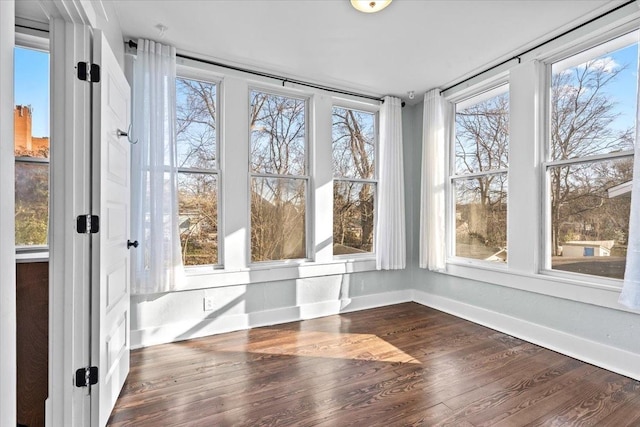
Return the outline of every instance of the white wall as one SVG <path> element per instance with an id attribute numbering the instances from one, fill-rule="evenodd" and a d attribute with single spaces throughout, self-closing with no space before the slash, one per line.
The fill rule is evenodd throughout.
<path id="1" fill-rule="evenodd" d="M 16 426 L 16 290 L 15 285 L 14 184 L 13 109 L 13 60 L 14 38 L 14 1 L 0 1 L 0 198 L 2 207 L 0 211 L 0 402 L 0 427 Z"/>
<path id="2" fill-rule="evenodd" d="M 107 1 L 101 1 L 100 6 L 105 9 L 101 9 L 96 15 L 96 23 L 95 27 L 101 30 L 104 34 L 122 69 L 124 69 L 124 46 L 123 35 L 120 28 L 118 17 L 111 2 Z"/>

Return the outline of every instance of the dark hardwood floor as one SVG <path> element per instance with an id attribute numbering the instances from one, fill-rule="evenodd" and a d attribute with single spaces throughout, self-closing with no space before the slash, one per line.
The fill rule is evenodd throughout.
<path id="1" fill-rule="evenodd" d="M 447 314 L 413 303 L 406 303 L 387 307 L 149 347 L 132 352 L 130 374 L 109 422 L 111 426 L 437 426 L 446 425 L 468 427 L 477 426 L 640 426 L 640 382 L 610 372 Z"/>

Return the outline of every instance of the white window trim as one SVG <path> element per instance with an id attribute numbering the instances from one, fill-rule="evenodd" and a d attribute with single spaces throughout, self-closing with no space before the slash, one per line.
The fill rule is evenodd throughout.
<path id="1" fill-rule="evenodd" d="M 331 171 L 332 181 L 357 182 L 374 184 L 375 191 L 374 206 L 374 234 L 375 231 L 378 218 L 377 205 L 376 201 L 378 197 L 379 181 L 379 153 L 380 123 L 379 118 L 380 107 L 371 103 L 357 103 L 347 100 L 338 98 L 334 98 L 331 111 L 332 116 L 334 107 L 369 113 L 374 115 L 375 136 L 374 147 L 375 152 L 374 161 L 374 179 L 344 178 L 336 178 L 333 174 L 333 161 L 331 164 Z M 371 259 L 375 260 L 377 249 L 375 245 L 376 240 L 374 235 L 374 241 L 371 252 L 356 254 L 333 255 L 333 259 L 337 261 L 353 259 L 358 260 L 367 260 Z M 332 196 L 332 212 L 334 201 Z M 331 226 L 333 227 L 333 217 Z"/>
<path id="2" fill-rule="evenodd" d="M 569 272 L 552 268 L 551 261 L 551 207 L 549 190 L 550 186 L 550 169 L 559 166 L 568 166 L 594 162 L 630 158 L 634 158 L 634 151 L 630 150 L 572 158 L 564 160 L 549 160 L 550 137 L 549 132 L 549 118 L 550 110 L 548 106 L 544 112 L 544 136 L 540 138 L 539 144 L 541 156 L 541 165 L 540 169 L 542 186 L 542 204 L 543 211 L 541 229 L 544 233 L 541 240 L 542 246 L 540 250 L 541 262 L 538 273 L 547 277 L 569 280 L 574 280 L 596 287 L 603 286 L 618 293 L 622 287 L 623 280 L 600 276 Z M 551 84 L 552 65 L 576 56 L 580 56 L 595 48 L 597 56 L 599 47 L 615 40 L 618 49 L 635 40 L 640 50 L 640 41 L 638 37 L 640 33 L 640 21 L 636 19 L 613 30 L 602 33 L 582 41 L 561 52 L 557 52 L 544 59 L 544 84 L 540 85 L 544 93 L 540 94 L 545 106 L 549 105 L 549 95 Z M 593 58 L 593 50 L 589 56 Z"/>
<path id="3" fill-rule="evenodd" d="M 224 164 L 222 154 L 224 150 L 220 148 L 223 143 L 222 138 L 222 133 L 220 124 L 223 123 L 223 106 L 221 102 L 221 93 L 223 89 L 222 78 L 216 73 L 198 69 L 182 65 L 177 65 L 176 78 L 181 78 L 193 80 L 197 80 L 216 85 L 216 168 L 208 170 L 207 175 L 215 175 L 217 180 L 218 201 L 217 202 L 218 216 L 217 220 L 218 260 L 217 264 L 205 264 L 201 265 L 185 266 L 185 271 L 188 275 L 193 269 L 195 273 L 202 271 L 218 270 L 223 268 L 224 250 L 224 232 L 224 217 L 222 214 L 224 208 L 223 187 L 223 176 L 222 165 Z M 178 168 L 178 173 L 184 172 L 189 173 L 189 168 Z"/>
<path id="4" fill-rule="evenodd" d="M 181 287 L 178 291 L 201 289 L 277 281 L 294 280 L 316 277 L 337 275 L 360 272 L 372 271 L 376 270 L 375 259 L 358 259 L 354 257 L 349 259 L 343 259 L 332 262 L 324 262 L 293 260 L 293 262 L 263 263 L 255 263 L 245 269 L 232 270 L 228 269 L 215 271 L 200 269 L 190 269 L 187 273 L 187 284 Z"/>
<path id="5" fill-rule="evenodd" d="M 470 258 L 455 256 L 456 238 L 455 228 L 456 216 L 454 190 L 455 192 L 454 181 L 461 179 L 466 179 L 480 176 L 495 175 L 509 172 L 509 168 L 505 168 L 471 173 L 455 174 L 455 137 L 456 117 L 455 110 L 449 122 L 451 139 L 446 147 L 447 177 L 445 184 L 445 200 L 447 212 L 445 217 L 446 259 L 446 264 L 457 265 L 476 266 L 483 269 L 501 271 L 508 270 L 509 256 L 506 263 L 501 263 Z M 486 100 L 503 92 L 501 87 L 506 86 L 508 93 L 510 82 L 508 73 L 501 73 L 475 86 L 469 87 L 447 98 L 447 100 L 456 106 L 462 104 L 463 108 L 470 105 L 470 101 L 477 97 L 483 98 L 486 94 Z M 507 243 L 509 240 L 509 226 L 507 217 Z M 507 201 L 507 212 L 509 211 L 508 200 Z"/>
<path id="6" fill-rule="evenodd" d="M 270 269 L 284 264 L 293 264 L 300 265 L 315 260 L 313 231 L 315 226 L 315 219 L 313 213 L 313 192 L 312 181 L 313 171 L 311 157 L 314 145 L 312 136 L 313 122 L 312 96 L 274 88 L 268 86 L 252 84 L 248 88 L 246 96 L 250 103 L 251 92 L 259 92 L 270 95 L 300 100 L 305 103 L 305 134 L 304 175 L 282 175 L 266 173 L 251 172 L 251 155 L 250 151 L 251 141 L 251 129 L 247 126 L 249 156 L 247 164 L 248 180 L 247 194 L 248 202 L 248 216 L 249 220 L 247 238 L 247 262 L 250 267 L 260 268 L 260 265 Z M 251 185 L 253 178 L 266 178 L 299 179 L 305 181 L 305 258 L 259 261 L 252 261 L 251 246 Z"/>
<path id="7" fill-rule="evenodd" d="M 332 107 L 336 105 L 378 113 L 380 108 L 375 102 L 349 96 L 333 96 L 321 90 L 297 87 L 289 82 L 284 88 L 282 82 L 267 78 L 250 76 L 244 73 L 194 61 L 177 58 L 177 76 L 182 77 L 210 81 L 217 84 L 218 105 L 218 139 L 220 184 L 219 193 L 219 249 L 224 251 L 219 257 L 219 265 L 190 266 L 186 268 L 187 282 L 176 291 L 181 291 L 276 281 L 300 279 L 376 270 L 374 254 L 333 257 L 331 244 L 327 244 L 332 236 L 332 216 L 327 214 L 333 210 L 331 135 L 331 121 Z M 307 223 L 309 227 L 307 239 L 309 259 L 270 261 L 250 263 L 250 235 L 247 230 L 250 225 L 250 194 L 235 194 L 229 186 L 231 182 L 249 188 L 249 140 L 248 118 L 250 89 L 307 100 L 307 132 L 308 192 Z"/>
<path id="8" fill-rule="evenodd" d="M 545 209 L 545 189 L 546 169 L 544 165 L 548 126 L 546 120 L 548 114 L 545 67 L 543 66 L 537 69 L 537 78 L 517 81 L 513 81 L 513 72 L 509 80 L 510 87 L 525 85 L 525 91 L 537 94 L 537 99 L 532 101 L 536 112 L 527 129 L 534 129 L 536 166 L 532 167 L 538 187 L 531 195 L 539 206 L 539 210 L 527 214 L 529 218 L 536 218 L 538 237 L 532 249 L 535 255 L 529 259 L 522 265 L 515 266 L 511 263 L 514 259 L 510 256 L 507 265 L 499 265 L 488 263 L 479 263 L 449 256 L 444 274 L 477 282 L 484 282 L 506 287 L 624 311 L 633 312 L 618 302 L 622 281 L 603 277 L 564 272 L 556 270 L 548 271 L 543 268 L 547 245 L 545 243 L 547 236 L 545 224 L 549 223 Z M 638 29 L 640 25 L 640 12 L 634 4 L 602 20 L 583 27 L 579 30 L 521 57 L 521 65 L 516 65 L 513 69 L 527 65 L 534 66 L 540 61 L 546 64 L 557 61 L 594 46 Z M 451 90 L 446 93 L 448 101 L 455 102 L 470 95 L 478 86 L 466 86 L 457 90 Z M 485 87 L 501 77 L 489 72 L 489 76 L 485 81 L 480 83 L 480 87 Z M 447 197 L 451 195 L 451 189 L 446 188 Z M 510 171 L 514 169 L 510 155 Z M 510 108 L 516 102 L 510 98 Z M 450 210 L 446 217 L 451 220 Z M 451 209 L 449 200 L 446 208 Z M 514 141 L 510 139 L 510 149 Z M 514 133 L 510 126 L 510 135 Z M 451 154 L 447 153 L 448 160 Z M 507 239 L 514 237 L 508 235 Z"/>

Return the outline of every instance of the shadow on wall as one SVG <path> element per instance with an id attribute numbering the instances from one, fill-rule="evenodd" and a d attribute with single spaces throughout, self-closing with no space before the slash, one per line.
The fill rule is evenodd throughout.
<path id="1" fill-rule="evenodd" d="M 351 273 L 346 274 L 281 281 L 267 282 L 158 294 L 134 296 L 132 307 L 133 324 L 132 343 L 133 348 L 189 339 L 210 335 L 325 316 L 353 310 L 352 304 Z M 212 311 L 205 310 L 208 302 Z"/>

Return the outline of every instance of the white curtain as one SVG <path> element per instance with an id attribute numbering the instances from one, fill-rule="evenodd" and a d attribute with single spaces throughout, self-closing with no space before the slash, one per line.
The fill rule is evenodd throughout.
<path id="1" fill-rule="evenodd" d="M 131 197 L 132 235 L 139 243 L 139 247 L 132 250 L 132 293 L 143 294 L 166 292 L 175 289 L 184 278 L 178 222 L 177 177 L 176 166 L 177 158 L 175 120 L 176 92 L 175 86 L 176 70 L 176 55 L 175 48 L 147 40 L 139 39 L 134 66 L 132 135 L 131 139 L 138 142 L 132 145 L 131 156 Z"/>
<path id="2" fill-rule="evenodd" d="M 403 269 L 406 265 L 406 246 L 404 187 L 402 122 L 402 108 L 400 98 L 386 96 L 382 105 L 380 114 L 379 169 L 379 179 L 377 199 L 377 207 L 378 219 L 376 223 L 376 263 L 377 269 Z"/>
<path id="3" fill-rule="evenodd" d="M 422 164 L 421 181 L 420 237 L 419 254 L 419 262 L 420 268 L 427 268 L 433 271 L 444 271 L 446 246 L 445 241 L 445 190 L 447 151 L 447 121 L 449 117 L 450 104 L 441 96 L 439 89 L 433 89 L 424 95 Z"/>
<path id="4" fill-rule="evenodd" d="M 634 154 L 634 165 L 631 198 L 631 208 L 630 212 L 628 244 L 624 280 L 622 292 L 619 298 L 619 302 L 632 309 L 640 309 L 640 91 L 637 100 L 635 145 Z"/>

